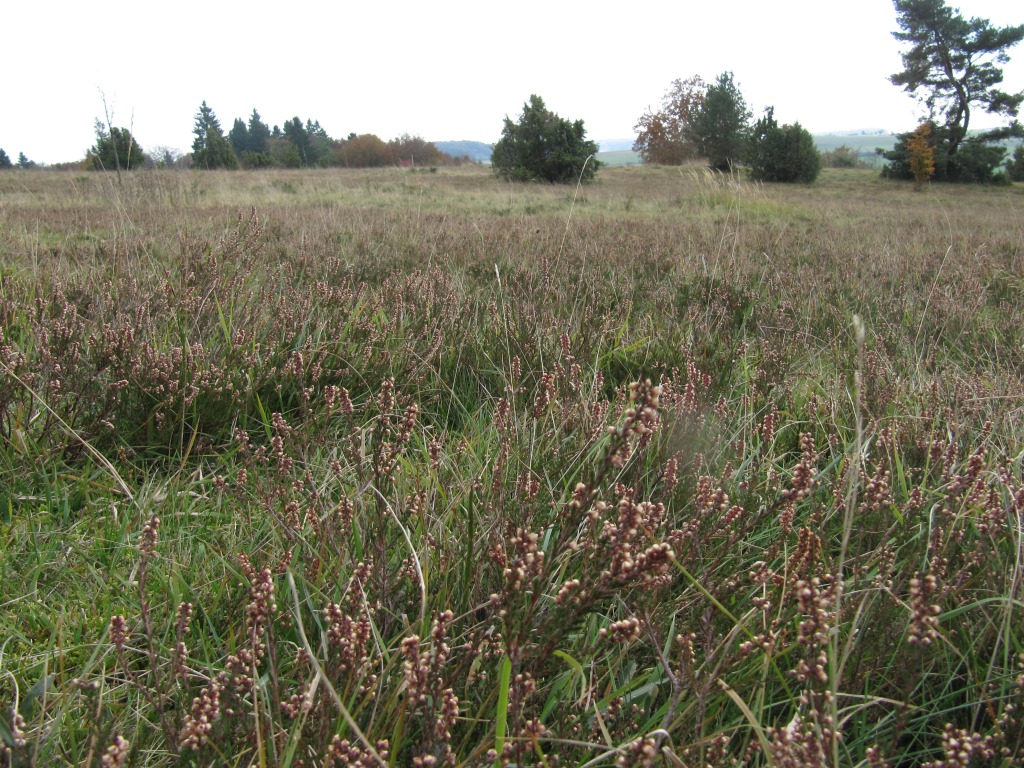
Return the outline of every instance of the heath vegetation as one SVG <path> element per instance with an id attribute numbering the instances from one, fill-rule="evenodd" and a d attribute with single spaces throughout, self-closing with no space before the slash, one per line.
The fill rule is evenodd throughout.
<path id="1" fill-rule="evenodd" d="M 0 174 L 0 765 L 7 766 L 916 766 L 1015 765 L 1024 747 L 1024 208 L 1022 188 L 930 186 L 920 193 L 869 171 L 826 169 L 813 186 L 767 186 L 688 166 L 606 169 L 586 188 L 507 184 L 483 168 L 220 172 L 136 171 L 117 186 L 104 174 Z"/>

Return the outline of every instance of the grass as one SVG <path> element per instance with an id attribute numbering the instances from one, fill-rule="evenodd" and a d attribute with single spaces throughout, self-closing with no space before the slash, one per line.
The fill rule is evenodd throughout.
<path id="1" fill-rule="evenodd" d="M 929 187 L 923 194 L 865 171 L 826 171 L 813 187 L 766 187 L 693 169 L 617 167 L 583 189 L 503 184 L 484 170 L 129 174 L 121 188 L 100 174 L 0 173 L 0 765 L 531 765 L 894 766 L 1015 765 L 1024 744 L 1022 373 L 1024 369 L 1024 188 Z"/>

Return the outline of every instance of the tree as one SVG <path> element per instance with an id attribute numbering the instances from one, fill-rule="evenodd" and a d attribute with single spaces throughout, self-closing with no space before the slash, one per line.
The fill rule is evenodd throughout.
<path id="1" fill-rule="evenodd" d="M 13 163 L 10 158 L 4 150 L 0 147 L 0 170 L 6 169 L 10 169 L 13 167 Z"/>
<path id="2" fill-rule="evenodd" d="M 270 129 L 261 119 L 258 111 L 254 108 L 247 125 L 242 119 L 236 118 L 228 135 L 232 148 L 244 168 L 256 168 L 269 166 L 274 164 L 271 156 L 268 151 L 268 141 L 271 135 Z"/>
<path id="3" fill-rule="evenodd" d="M 934 149 L 928 140 L 931 133 L 931 123 L 925 122 L 917 128 L 907 142 L 907 150 L 909 154 L 909 161 L 910 171 L 913 176 L 915 190 L 920 191 L 925 181 L 929 180 L 935 173 Z"/>
<path id="4" fill-rule="evenodd" d="M 427 142 L 419 136 L 412 136 L 408 134 L 404 134 L 399 137 L 388 142 L 388 146 L 394 161 L 399 164 L 408 164 L 414 166 L 435 166 L 444 161 L 443 153 L 431 142 Z"/>
<path id="5" fill-rule="evenodd" d="M 267 142 L 271 135 L 270 127 L 262 121 L 260 115 L 254 107 L 248 123 L 248 150 L 258 154 L 266 153 L 267 149 Z"/>
<path id="6" fill-rule="evenodd" d="M 19 152 L 17 163 L 17 168 L 24 170 L 35 168 L 37 164 L 33 161 L 29 160 L 27 156 L 23 152 Z"/>
<path id="7" fill-rule="evenodd" d="M 151 148 L 150 156 L 158 168 L 167 169 L 182 167 L 184 158 L 181 152 L 177 149 L 163 145 L 159 145 Z"/>
<path id="8" fill-rule="evenodd" d="M 685 80 L 675 79 L 663 98 L 661 109 L 657 112 L 647 111 L 638 121 L 634 128 L 638 135 L 632 150 L 638 152 L 645 163 L 669 165 L 678 165 L 698 155 L 698 149 L 691 134 L 691 121 L 702 104 L 707 90 L 707 85 L 698 75 Z"/>
<path id="9" fill-rule="evenodd" d="M 94 170 L 136 169 L 143 166 L 146 159 L 143 150 L 129 129 L 113 127 L 108 130 L 101 121 L 96 120 L 95 125 L 96 137 L 96 143 L 87 154 L 87 158 Z"/>
<path id="10" fill-rule="evenodd" d="M 377 167 L 389 166 L 394 162 L 391 152 L 387 144 L 377 136 L 373 134 L 351 135 L 337 147 L 337 163 L 346 167 L 354 168 Z"/>
<path id="11" fill-rule="evenodd" d="M 690 133 L 700 155 L 707 159 L 712 168 L 723 171 L 728 171 L 745 157 L 749 132 L 749 122 L 752 116 L 747 104 L 734 81 L 732 72 L 725 72 L 719 76 L 714 84 L 708 87 L 703 100 L 692 117 Z"/>
<path id="12" fill-rule="evenodd" d="M 600 164 L 595 157 L 599 149 L 595 142 L 586 139 L 586 131 L 582 119 L 571 122 L 548 110 L 540 96 L 531 95 L 516 123 L 506 116 L 501 139 L 493 146 L 492 165 L 496 174 L 509 180 L 522 181 L 542 180 L 553 183 L 589 182 L 593 179 Z"/>
<path id="13" fill-rule="evenodd" d="M 304 123 L 296 116 L 283 124 L 283 136 L 290 141 L 298 154 L 301 166 L 310 167 L 329 165 L 333 155 L 333 144 L 328 134 L 320 125 L 318 121 L 308 120 Z"/>
<path id="14" fill-rule="evenodd" d="M 749 155 L 752 179 L 762 181 L 812 183 L 817 177 L 821 168 L 821 156 L 814 143 L 813 136 L 799 124 L 779 126 L 774 116 L 773 108 L 769 107 L 762 118 L 757 121 L 751 133 Z"/>
<path id="15" fill-rule="evenodd" d="M 997 66 L 1010 61 L 1006 51 L 1024 39 L 1024 25 L 998 28 L 983 18 L 963 19 L 958 10 L 947 7 L 944 0 L 893 0 L 900 29 L 892 34 L 898 41 L 910 44 L 910 48 L 901 54 L 904 70 L 890 76 L 891 82 L 920 100 L 927 109 L 930 120 L 941 124 L 941 142 L 932 146 L 952 160 L 968 138 L 973 108 L 1012 120 L 1011 125 L 973 137 L 974 141 L 991 142 L 1022 134 L 1020 123 L 1015 120 L 1024 98 L 1024 91 L 1012 95 L 998 88 L 1003 79 L 1003 71 Z M 944 167 L 948 164 L 937 160 L 937 166 Z"/>
<path id="16" fill-rule="evenodd" d="M 299 117 L 295 116 L 292 120 L 287 120 L 283 125 L 283 134 L 289 140 L 296 150 L 300 158 L 300 163 L 304 166 L 309 165 L 309 159 L 310 137 Z"/>
<path id="17" fill-rule="evenodd" d="M 213 111 L 204 100 L 195 116 L 195 123 L 193 131 L 195 137 L 192 147 L 192 167 L 207 169 L 236 169 L 238 165 L 237 160 L 228 141 L 224 136 L 218 120 Z"/>
<path id="18" fill-rule="evenodd" d="M 242 157 L 243 153 L 250 150 L 250 146 L 247 124 L 240 118 L 235 118 L 232 129 L 228 132 L 228 138 L 233 150 L 238 157 Z"/>

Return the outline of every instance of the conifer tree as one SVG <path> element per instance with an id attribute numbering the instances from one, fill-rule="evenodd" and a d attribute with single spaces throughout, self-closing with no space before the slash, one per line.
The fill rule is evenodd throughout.
<path id="1" fill-rule="evenodd" d="M 598 152 L 597 144 L 587 139 L 583 120 L 569 121 L 548 110 L 540 96 L 531 95 L 517 123 L 506 117 L 501 139 L 494 145 L 492 153 L 492 167 L 498 175 L 513 181 L 545 181 L 553 183 L 574 183 L 578 180 L 587 182 L 592 180 L 600 163 L 592 157 Z"/>
<path id="2" fill-rule="evenodd" d="M 193 131 L 195 137 L 192 147 L 192 167 L 206 169 L 237 169 L 238 163 L 230 144 L 224 135 L 216 115 L 204 100 L 195 116 L 195 123 Z"/>
<path id="3" fill-rule="evenodd" d="M 707 159 L 713 169 L 728 171 L 745 157 L 747 146 L 747 138 L 750 132 L 749 123 L 752 115 L 737 85 L 734 81 L 732 72 L 725 72 L 718 77 L 715 83 L 708 87 L 703 99 L 692 118 L 690 134 L 701 155 Z"/>

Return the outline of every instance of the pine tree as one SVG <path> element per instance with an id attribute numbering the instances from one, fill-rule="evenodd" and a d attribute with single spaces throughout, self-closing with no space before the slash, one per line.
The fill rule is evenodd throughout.
<path id="1" fill-rule="evenodd" d="M 232 129 L 229 131 L 228 138 L 231 145 L 236 155 L 240 157 L 246 152 L 250 150 L 250 141 L 247 127 L 245 122 L 239 118 L 235 118 Z"/>
<path id="2" fill-rule="evenodd" d="M 268 125 L 264 123 L 256 109 L 254 108 L 248 123 L 249 150 L 258 154 L 262 154 L 267 152 L 267 142 L 271 135 L 271 131 Z"/>
<path id="3" fill-rule="evenodd" d="M 729 171 L 745 157 L 751 113 L 730 71 L 719 76 L 714 84 L 708 87 L 703 100 L 691 120 L 690 134 L 700 154 L 708 160 L 712 168 L 723 171 Z"/>
<path id="4" fill-rule="evenodd" d="M 10 158 L 4 150 L 0 147 L 0 170 L 13 168 L 13 163 Z"/>
<path id="5" fill-rule="evenodd" d="M 492 166 L 497 174 L 507 179 L 517 181 L 545 181 L 553 183 L 574 183 L 578 180 L 588 182 L 592 180 L 600 163 L 593 157 L 598 151 L 597 144 L 585 138 L 586 131 L 582 120 L 569 121 L 548 110 L 540 96 L 532 95 L 525 105 L 517 123 L 506 117 L 501 139 L 494 145 L 492 153 Z"/>
<path id="6" fill-rule="evenodd" d="M 230 144 L 223 133 L 218 120 L 213 111 L 204 100 L 195 116 L 195 123 L 193 131 L 195 137 L 192 147 L 192 167 L 212 170 L 221 168 L 228 169 L 235 169 L 239 166 Z"/>

